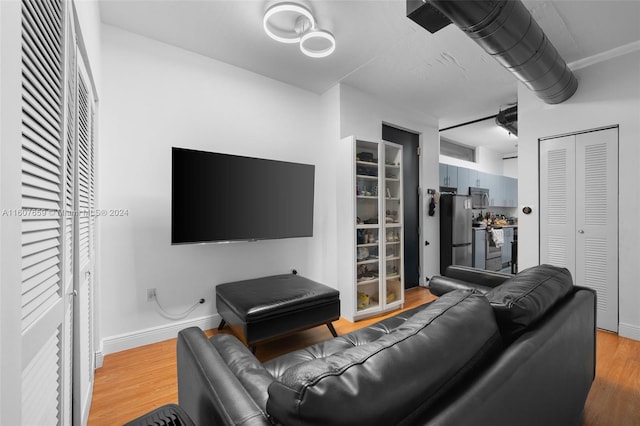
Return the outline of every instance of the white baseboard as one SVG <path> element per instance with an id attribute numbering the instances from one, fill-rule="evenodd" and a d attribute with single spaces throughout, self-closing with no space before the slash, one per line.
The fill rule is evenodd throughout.
<path id="1" fill-rule="evenodd" d="M 640 341 L 640 327 L 630 324 L 620 323 L 618 332 L 619 336 L 636 340 Z"/>
<path id="2" fill-rule="evenodd" d="M 101 365 L 105 355 L 166 340 L 177 337 L 178 332 L 183 329 L 194 326 L 199 327 L 204 330 L 215 328 L 219 323 L 221 317 L 217 314 L 207 316 L 140 330 L 115 336 L 111 336 L 103 339 L 102 344 L 102 351 L 96 353 L 96 366 Z"/>

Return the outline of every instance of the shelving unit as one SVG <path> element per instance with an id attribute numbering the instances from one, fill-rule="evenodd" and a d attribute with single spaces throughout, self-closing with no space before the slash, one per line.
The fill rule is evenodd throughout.
<path id="1" fill-rule="evenodd" d="M 343 150 L 340 155 L 345 160 L 338 183 L 339 202 L 338 207 L 340 248 L 339 259 L 339 286 L 341 293 L 342 316 L 353 321 L 402 307 L 404 298 L 402 199 L 402 146 L 382 141 L 362 141 L 351 137 L 343 140 Z"/>

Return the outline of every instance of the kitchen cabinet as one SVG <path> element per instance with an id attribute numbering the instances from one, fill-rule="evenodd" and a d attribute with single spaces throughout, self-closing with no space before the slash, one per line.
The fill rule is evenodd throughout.
<path id="1" fill-rule="evenodd" d="M 502 205 L 503 193 L 503 186 L 502 184 L 503 176 L 501 176 L 490 174 L 489 177 L 488 188 L 495 193 L 493 205 L 498 206 Z"/>
<path id="2" fill-rule="evenodd" d="M 469 187 L 476 187 L 489 189 L 490 193 L 490 207 L 517 207 L 518 199 L 518 180 L 514 178 L 487 173 L 472 169 L 439 163 L 439 185 L 442 187 L 452 187 L 456 188 L 458 194 L 466 195 L 469 194 Z"/>
<path id="3" fill-rule="evenodd" d="M 505 189 L 506 197 L 506 207 L 517 207 L 518 203 L 518 180 L 514 178 L 506 177 L 505 180 L 506 185 Z"/>
<path id="4" fill-rule="evenodd" d="M 469 181 L 470 169 L 462 167 L 457 167 L 457 186 L 458 190 L 457 193 L 463 195 L 469 195 L 469 187 L 472 186 Z"/>
<path id="5" fill-rule="evenodd" d="M 472 169 L 467 169 L 469 170 L 468 177 L 468 182 L 470 187 L 480 187 L 479 177 L 479 173 L 478 170 Z"/>
<path id="6" fill-rule="evenodd" d="M 477 175 L 476 186 L 482 188 L 489 188 L 489 178 L 490 174 L 484 172 L 478 171 Z"/>
<path id="7" fill-rule="evenodd" d="M 440 175 L 439 182 L 440 186 L 458 188 L 458 167 L 456 166 L 445 164 L 440 163 L 439 167 L 439 171 Z"/>
<path id="8" fill-rule="evenodd" d="M 490 205 L 498 207 L 501 206 L 506 206 L 505 199 L 505 177 L 495 175 L 491 175 L 489 188 L 490 190 Z"/>
<path id="9" fill-rule="evenodd" d="M 339 274 L 338 285 L 341 295 L 341 315 L 351 322 L 402 307 L 404 302 L 404 252 L 402 158 L 403 146 L 384 141 L 364 141 L 349 137 L 342 140 L 340 155 L 342 165 L 338 170 L 339 175 L 337 191 L 339 196 L 338 207 L 338 266 Z"/>

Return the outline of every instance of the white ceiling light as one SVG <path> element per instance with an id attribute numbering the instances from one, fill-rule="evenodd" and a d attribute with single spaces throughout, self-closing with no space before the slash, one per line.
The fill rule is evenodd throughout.
<path id="1" fill-rule="evenodd" d="M 315 28 L 315 19 L 309 10 L 300 5 L 292 3 L 278 3 L 266 10 L 263 20 L 264 31 L 274 40 L 284 43 L 296 43 L 300 42 L 301 35 L 296 30 L 296 23 L 301 16 L 307 19 L 311 28 Z"/>
<path id="2" fill-rule="evenodd" d="M 328 56 L 335 51 L 336 46 L 335 37 L 330 32 L 317 28 L 315 18 L 308 9 L 303 6 L 293 3 L 278 3 L 268 8 L 263 19 L 263 26 L 266 33 L 274 40 L 284 43 L 299 43 L 300 49 L 305 55 L 315 58 L 320 58 Z"/>
<path id="3" fill-rule="evenodd" d="M 307 56 L 315 58 L 320 58 L 328 56 L 335 50 L 335 38 L 330 32 L 323 30 L 312 30 L 307 32 L 301 37 L 300 44 L 300 50 Z M 321 44 L 320 48 L 315 47 L 316 44 Z"/>

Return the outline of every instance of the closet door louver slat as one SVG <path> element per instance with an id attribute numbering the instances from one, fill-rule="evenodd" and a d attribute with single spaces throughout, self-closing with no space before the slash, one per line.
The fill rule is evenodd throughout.
<path id="1" fill-rule="evenodd" d="M 91 206 L 90 199 L 90 170 L 92 170 L 90 161 L 90 120 L 89 88 L 80 74 L 77 81 L 78 93 L 78 164 L 78 210 L 88 212 Z M 90 219 L 88 214 L 81 214 L 79 218 L 79 258 L 80 268 L 83 269 L 85 264 L 89 262 L 90 230 Z"/>

